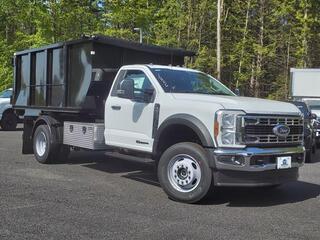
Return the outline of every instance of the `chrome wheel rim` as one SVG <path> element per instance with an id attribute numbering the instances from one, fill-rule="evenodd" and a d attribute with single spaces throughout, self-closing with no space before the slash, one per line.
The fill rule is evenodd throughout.
<path id="1" fill-rule="evenodd" d="M 180 192 L 190 192 L 194 190 L 199 185 L 201 178 L 201 170 L 200 166 L 196 160 L 192 157 L 183 153 L 172 158 L 169 163 L 168 168 L 168 178 L 172 187 Z"/>
<path id="2" fill-rule="evenodd" d="M 36 148 L 37 154 L 41 157 L 45 154 L 47 146 L 47 140 L 46 136 L 44 132 L 41 132 L 37 134 L 36 139 Z"/>

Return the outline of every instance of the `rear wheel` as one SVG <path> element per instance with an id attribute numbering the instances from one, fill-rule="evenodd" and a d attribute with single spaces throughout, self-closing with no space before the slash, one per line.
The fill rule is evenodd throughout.
<path id="1" fill-rule="evenodd" d="M 312 159 L 312 154 L 311 150 L 307 150 L 306 153 L 305 162 L 307 163 L 311 163 Z"/>
<path id="2" fill-rule="evenodd" d="M 44 164 L 61 162 L 61 161 L 65 160 L 68 156 L 70 151 L 69 147 L 59 144 L 56 143 L 51 134 L 48 126 L 46 125 L 39 125 L 36 129 L 36 130 L 33 136 L 33 149 L 35 157 L 37 161 Z"/>
<path id="3" fill-rule="evenodd" d="M 6 131 L 12 131 L 16 129 L 18 120 L 17 117 L 14 112 L 10 111 L 5 113 L 4 114 L 1 120 L 1 128 Z"/>
<path id="4" fill-rule="evenodd" d="M 161 157 L 158 166 L 158 176 L 160 184 L 169 197 L 174 200 L 190 203 L 194 203 L 199 201 L 206 196 L 210 188 L 212 181 L 212 171 L 209 166 L 207 161 L 208 157 L 206 152 L 199 144 L 184 142 L 186 143 L 179 143 L 172 146 L 165 151 Z"/>

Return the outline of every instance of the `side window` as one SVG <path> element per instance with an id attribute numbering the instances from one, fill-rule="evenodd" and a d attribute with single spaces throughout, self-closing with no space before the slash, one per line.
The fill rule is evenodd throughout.
<path id="1" fill-rule="evenodd" d="M 116 84 L 115 92 L 120 89 L 120 87 L 122 80 L 127 79 L 132 79 L 134 83 L 134 100 L 140 101 L 144 101 L 145 100 L 145 96 L 149 91 L 154 89 L 151 82 L 143 71 L 137 70 L 127 70 L 126 73 L 121 76 L 118 80 Z"/>

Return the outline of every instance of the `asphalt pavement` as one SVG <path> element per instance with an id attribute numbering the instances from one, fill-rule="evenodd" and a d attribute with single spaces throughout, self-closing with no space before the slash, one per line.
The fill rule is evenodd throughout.
<path id="1" fill-rule="evenodd" d="M 154 164 L 149 160 L 98 152 L 73 152 L 67 162 L 58 164 L 44 165 L 38 164 L 32 155 L 21 155 L 21 144 L 22 130 L 8 132 L 0 131 L 0 239 L 106 239 L 249 239 L 320 239 L 320 154 L 315 155 L 313 163 L 307 164 L 301 168 L 299 181 L 287 184 L 276 189 L 271 190 L 248 188 L 218 188 L 210 198 L 198 204 L 184 204 L 170 200 L 159 186 L 155 172 Z"/>

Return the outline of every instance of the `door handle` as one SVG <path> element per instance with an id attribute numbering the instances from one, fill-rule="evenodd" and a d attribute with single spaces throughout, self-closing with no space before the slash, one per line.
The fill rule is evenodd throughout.
<path id="1" fill-rule="evenodd" d="M 119 105 L 115 106 L 111 106 L 112 109 L 115 110 L 121 110 L 121 106 L 117 106 Z"/>

